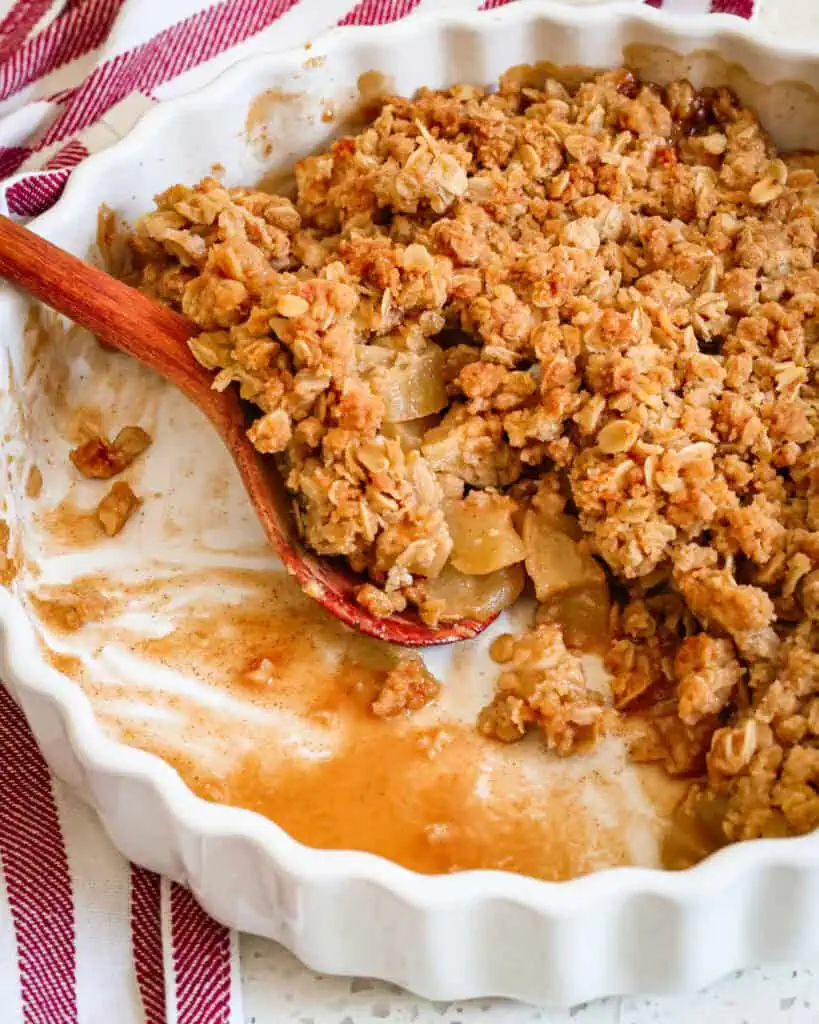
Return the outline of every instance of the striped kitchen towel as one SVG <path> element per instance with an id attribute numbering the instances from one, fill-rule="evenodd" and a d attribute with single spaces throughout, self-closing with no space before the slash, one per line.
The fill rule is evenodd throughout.
<path id="1" fill-rule="evenodd" d="M 17 705 L 0 685 L 0 1021 L 4 1024 L 242 1024 L 237 936 L 208 917 L 185 888 L 128 864 L 108 841 L 90 809 L 62 784 L 52 780 Z"/>
<path id="2" fill-rule="evenodd" d="M 18 708 L 0 684 L 0 1023 L 12 1024 L 242 1024 L 237 937 L 208 918 L 185 889 L 128 864 L 111 846 L 90 810 L 49 775 Z M 0 0 L 0 180 L 0 204 L 17 217 L 33 216 L 55 203 L 75 165 L 122 136 L 149 105 L 195 88 L 244 55 L 303 43 L 335 25 L 375 24 L 395 20 L 424 7 L 497 8 L 509 0 L 136 0 Z M 754 0 L 647 0 L 654 6 L 687 13 L 727 12 L 750 18 Z"/>

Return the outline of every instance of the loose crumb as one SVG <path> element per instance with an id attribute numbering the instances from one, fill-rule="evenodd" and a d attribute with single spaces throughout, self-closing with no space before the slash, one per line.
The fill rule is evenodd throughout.
<path id="1" fill-rule="evenodd" d="M 377 697 L 370 705 L 370 709 L 373 714 L 381 718 L 393 717 L 403 713 L 410 713 L 418 710 L 436 698 L 440 689 L 440 685 L 433 675 L 426 669 L 420 657 L 414 656 L 402 661 L 394 668 L 388 672 Z"/>
<path id="2" fill-rule="evenodd" d="M 110 537 L 114 536 L 120 532 L 140 502 L 127 482 L 117 481 L 99 503 L 96 510 L 97 517 L 105 533 Z"/>

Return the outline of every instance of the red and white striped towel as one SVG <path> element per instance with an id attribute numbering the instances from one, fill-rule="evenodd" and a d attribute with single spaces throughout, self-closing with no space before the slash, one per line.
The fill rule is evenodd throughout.
<path id="1" fill-rule="evenodd" d="M 19 710 L 0 684 L 0 1020 L 5 1024 L 241 1024 L 237 937 L 208 918 L 184 889 L 130 865 L 110 846 L 91 812 L 48 773 Z M 195 88 L 244 55 L 303 43 L 334 25 L 376 24 L 401 18 L 424 6 L 494 9 L 511 0 L 165 0 L 0 0 L 0 180 L 0 204 L 17 217 L 35 216 L 56 201 L 75 165 L 123 135 L 148 105 Z M 686 13 L 727 12 L 750 18 L 754 0 L 646 0 L 653 5 Z"/>
<path id="2" fill-rule="evenodd" d="M 186 889 L 127 863 L 111 846 L 90 810 L 63 785 L 51 779 L 20 712 L 4 689 L 0 688 L 0 1020 L 5 1024 L 188 1024 L 229 1024 L 242 1021 L 237 936 L 208 918 Z"/>

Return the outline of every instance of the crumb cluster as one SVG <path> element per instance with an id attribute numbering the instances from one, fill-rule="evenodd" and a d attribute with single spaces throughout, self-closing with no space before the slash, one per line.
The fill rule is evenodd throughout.
<path id="1" fill-rule="evenodd" d="M 150 435 L 139 426 L 125 426 L 117 435 L 113 442 L 101 436 L 93 436 L 70 451 L 69 457 L 76 469 L 85 477 L 91 479 L 109 479 L 121 473 L 137 459 L 151 444 Z M 97 505 L 96 516 L 101 528 L 107 536 L 114 536 L 121 531 L 132 514 L 140 504 L 140 500 L 126 481 L 116 481 Z"/>

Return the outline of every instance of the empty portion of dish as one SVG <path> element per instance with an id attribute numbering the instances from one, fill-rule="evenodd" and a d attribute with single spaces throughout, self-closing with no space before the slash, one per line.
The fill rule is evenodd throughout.
<path id="1" fill-rule="evenodd" d="M 680 848 L 703 850 L 729 840 L 809 831 L 819 824 L 819 531 L 816 368 L 819 364 L 819 189 L 812 156 L 776 154 L 755 116 L 726 89 L 697 91 L 684 80 L 661 89 L 622 69 L 589 78 L 574 89 L 527 67 L 508 71 L 495 93 L 468 85 L 381 100 L 369 128 L 296 165 L 296 200 L 207 180 L 166 190 L 131 238 L 135 282 L 193 318 L 202 332 L 191 344 L 198 359 L 263 411 L 249 432 L 258 449 L 283 459 L 305 541 L 322 555 L 342 556 L 367 577 L 358 600 L 380 615 L 415 605 L 428 623 L 498 610 L 515 601 L 528 577 L 539 603 L 536 632 L 500 644 L 496 659 L 510 665 L 481 721 L 481 731 L 509 742 L 536 724 L 561 754 L 588 746 L 610 724 L 631 734 L 634 759 L 662 763 L 670 774 L 700 778 L 683 806 Z M 604 643 L 614 708 L 588 690 L 577 652 Z"/>
<path id="2" fill-rule="evenodd" d="M 622 740 L 610 736 L 585 758 L 544 757 L 535 739 L 508 748 L 485 738 L 473 727 L 478 710 L 492 688 L 491 666 L 472 645 L 446 651 L 433 667 L 446 682 L 436 700 L 420 708 L 438 690 L 428 669 L 393 646 L 352 634 L 329 616 L 278 569 L 238 569 L 215 565 L 213 551 L 204 566 L 157 565 L 146 573 L 129 569 L 78 577 L 69 584 L 37 585 L 36 614 L 47 630 L 49 658 L 84 689 L 106 731 L 130 745 L 153 752 L 176 768 L 193 791 L 209 800 L 261 812 L 299 840 L 314 847 L 367 850 L 424 873 L 441 873 L 474 868 L 503 869 L 559 881 L 608 867 L 638 864 L 657 868 L 669 814 L 681 795 L 680 788 L 650 766 L 628 766 Z M 215 520 L 221 511 L 218 501 L 204 520 Z"/>

